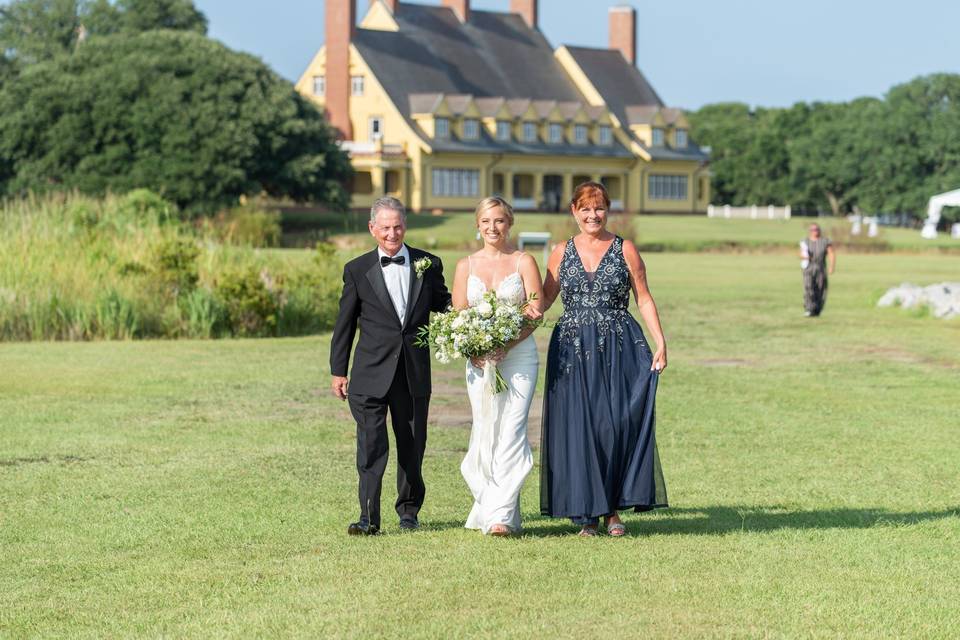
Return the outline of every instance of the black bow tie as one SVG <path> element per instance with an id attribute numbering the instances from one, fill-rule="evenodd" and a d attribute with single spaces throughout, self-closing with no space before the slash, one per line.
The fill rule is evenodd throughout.
<path id="1" fill-rule="evenodd" d="M 404 256 L 400 255 L 394 256 L 396 257 L 382 256 L 380 257 L 380 261 L 381 267 L 385 267 L 391 264 L 404 265 L 406 261 Z"/>

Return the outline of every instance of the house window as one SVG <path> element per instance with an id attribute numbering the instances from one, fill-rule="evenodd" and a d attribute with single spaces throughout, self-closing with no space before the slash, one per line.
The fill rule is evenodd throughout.
<path id="1" fill-rule="evenodd" d="M 477 197 L 479 193 L 479 170 L 473 169 L 459 169 L 433 168 L 432 173 L 432 192 L 434 196 L 445 197 Z"/>
<path id="2" fill-rule="evenodd" d="M 509 121 L 498 120 L 496 124 L 496 134 L 497 140 L 502 141 L 509 141 L 511 138 L 511 126 Z"/>
<path id="3" fill-rule="evenodd" d="M 574 139 L 575 143 L 579 145 L 583 145 L 587 144 L 588 140 L 588 127 L 585 125 L 579 124 L 575 125 L 574 132 Z"/>
<path id="4" fill-rule="evenodd" d="M 525 122 L 523 125 L 523 138 L 524 142 L 535 142 L 537 139 L 537 127 L 535 123 Z"/>
<path id="5" fill-rule="evenodd" d="M 551 144 L 558 144 L 562 142 L 563 138 L 563 126 L 559 124 L 550 124 L 549 129 L 549 140 Z"/>
<path id="6" fill-rule="evenodd" d="M 688 195 L 688 177 L 684 175 L 658 175 L 654 174 L 649 176 L 649 191 L 651 200 L 687 200 Z"/>
<path id="7" fill-rule="evenodd" d="M 435 137 L 439 139 L 444 139 L 449 138 L 450 132 L 450 123 L 448 118 L 436 118 L 435 123 Z"/>
<path id="8" fill-rule="evenodd" d="M 320 97 L 325 96 L 325 76 L 319 75 L 313 77 L 313 95 Z"/>
<path id="9" fill-rule="evenodd" d="M 369 119 L 369 140 L 374 141 L 381 139 L 383 136 L 383 118 L 378 116 L 374 116 Z"/>
<path id="10" fill-rule="evenodd" d="M 599 144 L 607 146 L 612 145 L 613 141 L 612 128 L 609 126 L 601 126 L 599 129 Z"/>
<path id="11" fill-rule="evenodd" d="M 688 143 L 687 129 L 678 128 L 675 133 L 676 145 L 677 148 L 686 148 Z"/>
<path id="12" fill-rule="evenodd" d="M 351 95 L 359 97 L 364 95 L 364 76 L 351 76 Z"/>
<path id="13" fill-rule="evenodd" d="M 475 140 L 479 138 L 480 130 L 479 121 L 475 119 L 465 119 L 463 125 L 464 139 Z"/>
<path id="14" fill-rule="evenodd" d="M 663 146 L 664 142 L 664 132 L 662 128 L 654 128 L 652 132 L 652 146 Z"/>

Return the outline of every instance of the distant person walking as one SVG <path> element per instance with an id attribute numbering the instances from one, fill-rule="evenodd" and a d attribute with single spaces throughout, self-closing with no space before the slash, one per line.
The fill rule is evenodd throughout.
<path id="1" fill-rule="evenodd" d="M 822 312 L 825 302 L 828 284 L 827 276 L 834 274 L 836 263 L 836 255 L 831 242 L 828 238 L 823 237 L 820 226 L 815 223 L 810 225 L 807 238 L 800 242 L 800 253 L 802 260 L 805 316 L 816 317 Z M 829 257 L 829 271 L 826 264 Z"/>

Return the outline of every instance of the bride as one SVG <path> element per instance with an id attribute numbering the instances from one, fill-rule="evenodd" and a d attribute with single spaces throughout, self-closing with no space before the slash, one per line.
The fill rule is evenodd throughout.
<path id="1" fill-rule="evenodd" d="M 508 390 L 492 396 L 483 379 L 483 359 L 474 359 L 466 364 L 466 379 L 473 419 L 469 448 L 461 466 L 461 471 L 474 497 L 474 504 L 464 527 L 492 535 L 505 536 L 520 530 L 519 496 L 524 480 L 533 467 L 532 453 L 527 438 L 527 417 L 537 380 L 539 360 L 532 327 L 524 329 L 518 338 L 490 356 L 495 361 L 508 385 Z M 494 290 L 501 301 L 519 305 L 533 295 L 529 313 L 533 317 L 540 317 L 539 306 L 542 299 L 542 282 L 537 262 L 530 256 L 517 250 L 510 242 L 509 233 L 514 221 L 512 206 L 498 196 L 481 200 L 476 210 L 476 223 L 484 245 L 480 250 L 460 260 L 456 269 L 453 292 L 453 306 L 459 310 L 478 304 L 486 292 Z"/>

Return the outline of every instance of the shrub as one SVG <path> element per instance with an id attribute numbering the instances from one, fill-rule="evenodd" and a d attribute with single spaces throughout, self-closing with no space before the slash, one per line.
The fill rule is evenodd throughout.
<path id="1" fill-rule="evenodd" d="M 259 337 L 275 335 L 281 306 L 278 289 L 268 270 L 264 269 L 259 271 L 253 266 L 244 268 L 232 269 L 220 274 L 216 283 L 216 295 L 226 312 L 226 317 L 229 328 L 233 335 L 244 337 Z"/>

